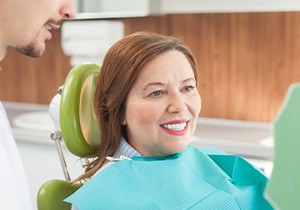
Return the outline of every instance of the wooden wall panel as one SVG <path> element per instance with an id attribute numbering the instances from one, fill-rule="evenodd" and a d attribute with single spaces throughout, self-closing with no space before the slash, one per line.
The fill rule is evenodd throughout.
<path id="1" fill-rule="evenodd" d="M 152 16 L 154 17 L 138 18 L 131 18 L 123 19 L 123 20 L 125 27 L 125 35 L 127 35 L 137 31 L 146 31 L 153 32 L 166 35 L 170 34 L 168 30 L 169 30 L 169 26 L 170 24 L 168 22 L 169 18 L 166 17 L 168 16 Z"/>
<path id="2" fill-rule="evenodd" d="M 177 36 L 185 40 L 194 53 L 198 60 L 200 76 L 199 87 L 203 104 L 201 116 L 209 117 L 256 121 L 271 121 L 279 110 L 289 85 L 294 82 L 300 82 L 300 12 L 274 12 L 270 13 L 235 13 L 213 14 L 184 14 L 139 18 L 125 18 L 125 35 L 142 30 Z M 69 58 L 62 53 L 60 39 L 60 31 L 56 31 L 53 40 L 47 44 L 47 51 L 43 57 L 34 59 L 23 56 L 10 49 L 6 58 L 0 64 L 2 68 L 0 72 L 0 96 L 1 100 L 48 104 L 58 88 L 63 82 L 70 69 Z"/>
<path id="3" fill-rule="evenodd" d="M 198 60 L 200 75 L 199 88 L 201 93 L 203 105 L 201 116 L 209 117 L 233 119 L 256 121 L 269 121 L 273 120 L 281 105 L 285 94 L 288 88 L 291 83 L 300 81 L 300 59 L 299 55 L 300 45 L 299 41 L 300 23 L 300 13 L 228 13 L 226 14 L 198 14 L 170 15 L 165 17 L 168 24 L 167 29 L 167 34 L 183 38 L 194 53 Z M 144 30 L 144 23 L 139 27 L 135 24 L 135 30 Z M 135 31 L 127 31 L 130 33 Z"/>
<path id="4" fill-rule="evenodd" d="M 258 121 L 269 121 L 273 119 L 281 105 L 284 96 L 289 85 L 300 80 L 299 73 L 299 58 L 288 56 L 293 54 L 294 50 L 300 47 L 298 39 L 294 34 L 299 33 L 295 25 L 299 25 L 300 18 L 299 14 L 293 13 L 268 13 L 246 14 L 241 13 L 237 14 L 203 15 L 195 15 L 193 19 L 198 19 L 201 26 L 198 30 L 198 37 L 192 37 L 199 40 L 199 44 L 194 46 L 195 41 L 187 34 L 182 33 L 183 30 L 178 26 L 178 20 L 171 21 L 174 25 L 172 30 L 175 35 L 182 36 L 189 42 L 199 61 L 200 73 L 203 77 L 200 89 L 203 94 L 203 110 L 202 115 L 205 116 Z M 193 26 L 189 26 L 189 28 L 197 28 L 198 21 L 194 20 Z M 293 23 L 295 29 L 288 28 L 289 23 Z M 172 17 L 176 20 L 182 17 Z"/>

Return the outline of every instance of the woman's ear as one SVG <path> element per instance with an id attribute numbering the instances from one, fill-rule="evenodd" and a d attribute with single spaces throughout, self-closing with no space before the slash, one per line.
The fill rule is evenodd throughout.
<path id="1" fill-rule="evenodd" d="M 123 104 L 122 109 L 122 110 L 121 114 L 122 112 L 121 116 L 122 114 L 121 119 L 121 124 L 123 125 L 127 125 L 125 111 L 125 107 Z"/>
<path id="2" fill-rule="evenodd" d="M 126 125 L 127 124 L 126 121 L 125 116 L 123 116 L 121 122 L 122 125 Z"/>

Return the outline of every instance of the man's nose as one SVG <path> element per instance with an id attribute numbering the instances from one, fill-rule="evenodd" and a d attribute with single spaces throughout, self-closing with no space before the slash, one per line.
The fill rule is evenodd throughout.
<path id="1" fill-rule="evenodd" d="M 64 19 L 73 19 L 75 16 L 77 12 L 76 9 L 75 1 L 73 0 L 68 0 L 68 2 L 67 2 L 61 7 L 60 12 L 60 13 Z"/>

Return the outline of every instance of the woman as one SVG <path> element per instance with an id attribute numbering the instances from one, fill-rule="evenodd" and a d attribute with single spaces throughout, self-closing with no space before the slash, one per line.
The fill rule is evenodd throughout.
<path id="1" fill-rule="evenodd" d="M 211 157 L 198 149 L 188 145 L 194 133 L 197 119 L 201 109 L 201 100 L 197 88 L 198 71 L 195 58 L 183 42 L 176 38 L 143 32 L 130 35 L 119 41 L 109 50 L 105 57 L 98 81 L 95 96 L 95 108 L 101 131 L 101 144 L 95 159 L 88 167 L 88 172 L 80 178 L 93 178 L 88 182 L 77 192 L 67 200 L 75 205 L 80 209 L 128 209 L 188 209 L 195 208 L 232 209 L 252 205 L 237 196 L 248 196 L 248 192 L 238 193 L 241 187 L 234 186 L 233 182 L 216 163 Z M 257 196 L 262 202 L 263 207 L 270 207 L 262 197 L 261 190 L 249 194 L 253 198 Z M 265 178 L 258 173 L 258 177 L 264 182 Z M 221 185 L 215 187 L 216 180 Z M 112 161 L 107 164 L 107 160 Z"/>

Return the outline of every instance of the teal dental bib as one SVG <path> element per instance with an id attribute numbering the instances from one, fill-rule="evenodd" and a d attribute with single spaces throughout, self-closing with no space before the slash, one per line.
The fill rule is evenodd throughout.
<path id="1" fill-rule="evenodd" d="M 272 209 L 269 203 L 264 199 L 263 194 L 267 179 L 262 173 L 242 158 L 238 156 L 222 154 L 207 154 L 194 147 L 190 146 L 183 152 L 167 157 L 135 157 L 131 160 L 123 160 L 113 164 L 97 174 L 66 200 L 74 205 L 80 210 L 116 209 L 143 209 L 163 209 L 182 210 L 186 209 L 217 210 L 240 210 L 238 209 L 265 210 Z"/>

